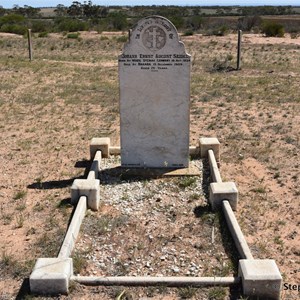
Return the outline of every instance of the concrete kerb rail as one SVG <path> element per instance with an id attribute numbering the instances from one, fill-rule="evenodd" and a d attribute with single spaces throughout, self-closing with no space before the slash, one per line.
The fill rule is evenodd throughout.
<path id="1" fill-rule="evenodd" d="M 201 158 L 208 158 L 213 182 L 210 185 L 210 194 L 209 201 L 213 209 L 222 209 L 228 226 L 240 255 L 238 277 L 86 277 L 73 275 L 73 262 L 71 256 L 87 208 L 98 210 L 100 199 L 100 182 L 98 176 L 101 166 L 101 158 L 120 154 L 120 147 L 110 147 L 110 138 L 94 138 L 90 145 L 90 152 L 92 163 L 87 179 L 75 180 L 71 188 L 71 201 L 76 207 L 74 214 L 57 258 L 39 258 L 30 277 L 30 284 L 31 292 L 35 294 L 67 294 L 71 280 L 82 284 L 91 285 L 117 285 L 140 286 L 151 286 L 162 285 L 171 287 L 190 286 L 229 286 L 242 283 L 244 295 L 273 299 L 279 299 L 282 280 L 281 275 L 274 260 L 258 260 L 254 259 L 236 219 L 233 210 L 237 209 L 238 192 L 234 182 L 223 182 L 219 171 L 220 157 L 220 142 L 215 138 L 201 138 L 197 147 L 190 147 L 190 156 L 196 156 L 200 154 Z"/>
<path id="2" fill-rule="evenodd" d="M 31 293 L 43 295 L 49 295 L 68 294 L 70 279 L 73 274 L 73 261 L 70 257 L 75 245 L 80 229 L 81 225 L 86 213 L 87 208 L 90 208 L 94 210 L 98 210 L 100 199 L 100 181 L 97 179 L 101 164 L 102 152 L 96 150 L 87 179 L 77 180 L 79 179 L 74 180 L 71 189 L 71 203 L 77 206 L 76 207 L 72 219 L 65 236 L 58 255 L 56 258 L 39 258 L 36 263 L 34 268 L 30 276 L 29 281 Z"/>
<path id="3" fill-rule="evenodd" d="M 238 275 L 240 277 L 243 289 L 243 294 L 252 297 L 258 297 L 262 299 L 280 299 L 280 293 L 282 281 L 282 277 L 277 266 L 275 261 L 270 259 L 254 259 L 250 249 L 243 234 L 233 211 L 237 209 L 238 197 L 238 191 L 234 182 L 222 182 L 221 174 L 219 170 L 220 160 L 220 156 L 219 141 L 215 138 L 200 138 L 200 152 L 202 158 L 207 158 L 209 162 L 211 177 L 213 182 L 210 185 L 210 190 L 209 201 L 213 210 L 222 209 L 226 220 L 226 222 L 240 256 Z"/>
<path id="4" fill-rule="evenodd" d="M 87 197 L 81 196 L 78 202 L 74 213 L 63 242 L 57 258 L 39 258 L 36 263 L 32 273 L 31 274 L 29 280 L 31 293 L 36 294 L 48 295 L 67 294 L 69 289 L 69 285 L 70 279 L 73 274 L 73 261 L 70 256 L 74 248 L 79 231 L 87 209 Z"/>
<path id="5" fill-rule="evenodd" d="M 115 285 L 138 286 L 157 286 L 161 285 L 169 287 L 194 286 L 192 287 L 209 286 L 228 286 L 235 285 L 240 283 L 240 277 L 163 277 L 165 276 L 157 277 L 152 277 L 148 276 L 144 277 L 122 276 L 114 277 L 94 277 L 76 276 L 72 276 L 71 279 L 79 283 L 87 285 L 95 286 L 99 285 L 108 286 Z"/>
<path id="6" fill-rule="evenodd" d="M 95 156 L 96 152 L 100 150 L 103 154 L 103 158 L 107 158 L 111 155 L 119 155 L 121 154 L 121 150 L 120 146 L 111 146 L 111 143 L 109 138 L 94 138 L 91 140 L 90 147 L 90 157 L 91 161 Z M 190 146 L 189 149 L 189 155 L 192 157 L 196 157 L 200 155 L 200 146 Z"/>

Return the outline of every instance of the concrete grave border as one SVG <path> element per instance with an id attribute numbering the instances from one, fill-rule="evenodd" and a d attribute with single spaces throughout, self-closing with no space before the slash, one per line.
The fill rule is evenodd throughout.
<path id="1" fill-rule="evenodd" d="M 97 176 L 101 168 L 101 158 L 120 154 L 120 147 L 111 147 L 109 138 L 93 138 L 90 145 L 91 167 L 86 179 L 74 180 L 71 189 L 71 201 L 76 207 L 74 213 L 58 255 L 56 258 L 39 258 L 29 278 L 31 293 L 41 295 L 49 295 L 68 294 L 71 281 L 87 285 L 116 285 L 139 286 L 149 286 L 162 285 L 172 287 L 192 286 L 196 287 L 205 286 L 228 286 L 242 284 L 244 296 L 250 296 L 274 299 L 280 299 L 280 293 L 282 282 L 282 277 L 274 259 L 254 259 L 233 211 L 237 209 L 238 199 L 238 190 L 234 182 L 223 182 L 219 171 L 220 157 L 220 144 L 217 138 L 200 138 L 198 146 L 189 147 L 190 155 L 208 159 L 212 181 L 210 185 L 209 202 L 213 210 L 222 210 L 228 227 L 240 256 L 238 277 L 134 277 L 130 276 L 116 277 L 101 277 L 73 276 L 73 262 L 71 256 L 81 225 L 86 213 L 87 209 L 98 210 L 100 202 L 100 181 Z"/>

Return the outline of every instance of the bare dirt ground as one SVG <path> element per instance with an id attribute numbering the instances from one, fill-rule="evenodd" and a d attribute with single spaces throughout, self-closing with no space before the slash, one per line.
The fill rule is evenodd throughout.
<path id="1" fill-rule="evenodd" d="M 28 277 L 37 258 L 56 256 L 73 208 L 68 203 L 70 195 L 69 189 L 74 179 L 84 176 L 89 157 L 89 142 L 92 137 L 110 136 L 113 144 L 119 145 L 119 137 L 117 56 L 121 51 L 124 40 L 123 33 L 111 34 L 81 33 L 80 39 L 74 40 L 55 34 L 45 38 L 34 38 L 34 61 L 28 62 L 25 38 L 13 35 L 0 34 L 0 124 L 1 132 L 0 161 L 1 165 L 0 188 L 0 299 L 32 299 L 27 294 Z M 243 39 L 242 70 L 225 72 L 235 67 L 236 45 L 236 36 L 212 37 L 197 35 L 190 37 L 182 37 L 188 52 L 192 55 L 191 94 L 191 113 L 190 144 L 196 145 L 200 136 L 218 137 L 221 142 L 221 174 L 224 181 L 236 181 L 240 194 L 237 217 L 255 258 L 271 258 L 276 260 L 285 283 L 300 285 L 299 203 L 300 187 L 299 177 L 300 71 L 300 38 L 266 38 L 260 35 L 244 34 Z M 187 297 L 195 299 L 228 299 L 231 292 L 222 290 L 206 290 L 202 292 L 193 290 L 155 289 L 127 289 L 127 299 L 180 299 Z M 125 289 L 109 288 L 87 288 L 75 285 L 69 297 L 59 297 L 73 299 L 114 299 Z M 282 299 L 296 299 L 300 295 L 295 291 L 282 291 Z M 191 209 L 203 204 L 203 197 L 194 198 L 189 204 Z M 201 245 L 207 245 L 208 236 L 198 240 Z M 237 272 L 234 266 L 230 272 Z M 186 229 L 184 237 L 190 233 Z"/>

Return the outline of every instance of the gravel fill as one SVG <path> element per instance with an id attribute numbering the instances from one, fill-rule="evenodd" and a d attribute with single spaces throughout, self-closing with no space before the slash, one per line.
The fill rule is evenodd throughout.
<path id="1" fill-rule="evenodd" d="M 74 255 L 75 272 L 81 275 L 102 276 L 231 276 L 233 270 L 232 263 L 226 254 L 221 236 L 220 216 L 211 212 L 206 199 L 207 188 L 203 184 L 202 176 L 188 176 L 151 179 L 141 179 L 133 178 L 125 180 L 120 176 L 112 175 L 111 170 L 120 165 L 120 157 L 114 157 L 103 160 L 100 177 L 101 187 L 101 206 L 98 212 L 89 211 L 82 224 L 80 236 L 76 244 Z M 196 165 L 203 175 L 203 165 L 201 160 L 193 160 L 189 163 Z"/>

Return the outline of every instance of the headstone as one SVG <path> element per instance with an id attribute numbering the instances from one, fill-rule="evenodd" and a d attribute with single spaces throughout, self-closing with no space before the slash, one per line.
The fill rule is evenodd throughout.
<path id="1" fill-rule="evenodd" d="M 190 88 L 190 55 L 186 53 L 184 45 L 179 39 L 177 31 L 173 24 L 168 20 L 159 16 L 143 18 L 135 26 L 130 33 L 129 41 L 124 47 L 123 52 L 119 57 L 120 106 L 121 146 L 121 165 L 125 167 L 146 168 L 179 168 L 188 167 L 189 158 Z"/>

